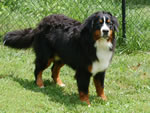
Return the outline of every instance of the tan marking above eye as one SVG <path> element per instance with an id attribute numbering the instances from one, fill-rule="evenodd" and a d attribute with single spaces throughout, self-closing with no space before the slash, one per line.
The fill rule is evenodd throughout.
<path id="1" fill-rule="evenodd" d="M 108 18 L 107 23 L 110 23 L 110 19 L 109 20 Z"/>
<path id="2" fill-rule="evenodd" d="M 103 23 L 103 20 L 102 19 L 98 20 L 101 22 L 99 23 Z"/>

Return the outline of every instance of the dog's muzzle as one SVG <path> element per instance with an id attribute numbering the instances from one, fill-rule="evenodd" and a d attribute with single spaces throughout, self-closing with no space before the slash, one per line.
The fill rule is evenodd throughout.
<path id="1" fill-rule="evenodd" d="M 102 30 L 102 37 L 106 38 L 109 37 L 109 30 Z"/>

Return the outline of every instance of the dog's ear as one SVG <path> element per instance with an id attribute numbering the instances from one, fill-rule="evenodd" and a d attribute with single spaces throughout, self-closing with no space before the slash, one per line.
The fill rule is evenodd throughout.
<path id="1" fill-rule="evenodd" d="M 94 13 L 94 14 L 87 18 L 83 24 L 82 23 L 81 33 L 86 32 L 87 32 L 91 33 L 93 29 L 94 24 L 97 18 L 97 15 L 96 17 L 97 13 Z"/>
<path id="2" fill-rule="evenodd" d="M 114 16 L 112 16 L 113 28 L 114 26 L 115 31 L 119 32 L 117 31 L 119 31 L 118 26 L 119 28 L 119 23 L 116 17 Z"/>

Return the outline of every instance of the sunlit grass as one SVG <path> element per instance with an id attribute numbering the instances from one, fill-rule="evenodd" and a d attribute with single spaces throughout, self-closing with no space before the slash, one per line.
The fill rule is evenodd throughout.
<path id="1" fill-rule="evenodd" d="M 1 51 L 0 52 L 1 56 L 0 61 L 0 84 L 1 82 L 0 89 L 0 112 L 14 113 L 23 112 L 48 112 L 57 113 L 61 112 L 67 113 L 65 112 L 74 113 L 86 113 L 111 112 L 115 113 L 117 112 L 121 113 L 134 112 L 150 112 L 150 95 L 149 97 L 150 91 L 150 69 L 149 71 L 150 63 L 150 53 L 146 52 L 141 52 L 129 54 L 115 54 L 113 61 L 106 74 L 105 85 L 105 92 L 108 98 L 107 102 L 104 102 L 96 96 L 95 87 L 94 88 L 92 77 L 91 79 L 90 90 L 90 94 L 91 108 L 88 108 L 86 104 L 80 102 L 78 96 L 76 81 L 74 78 L 74 72 L 70 67 L 64 66 L 61 70 L 61 77 L 62 81 L 67 85 L 63 88 L 56 86 L 52 80 L 50 68 L 45 71 L 43 75 L 44 81 L 46 87 L 43 89 L 39 89 L 34 83 L 34 77 L 33 73 L 34 69 L 34 59 L 35 57 L 31 49 L 25 51 L 23 50 L 18 50 L 10 49 L 6 47 L 0 46 Z"/>

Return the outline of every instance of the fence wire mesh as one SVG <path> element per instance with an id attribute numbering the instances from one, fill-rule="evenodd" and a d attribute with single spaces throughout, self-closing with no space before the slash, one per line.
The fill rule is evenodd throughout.
<path id="1" fill-rule="evenodd" d="M 12 30 L 20 29 L 28 27 L 35 27 L 35 26 L 42 18 L 51 14 L 63 14 L 70 17 L 80 21 L 82 22 L 83 20 L 93 13 L 100 10 L 104 10 L 112 12 L 114 16 L 121 17 L 121 2 L 117 2 L 117 0 L 105 0 L 105 2 L 102 1 L 104 0 L 2 0 L 0 3 L 0 33 L 1 37 L 5 33 Z"/>
<path id="2" fill-rule="evenodd" d="M 135 46 L 139 48 L 139 49 L 142 48 L 141 46 L 147 45 L 147 47 L 150 47 L 150 44 L 148 43 L 150 39 L 150 9 L 150 0 L 129 0 L 131 1 L 127 1 L 126 6 L 126 27 L 127 43 L 131 43 L 131 41 L 132 39 L 132 42 L 136 42 L 138 43 L 132 43 L 133 47 Z"/>
<path id="3" fill-rule="evenodd" d="M 82 22 L 83 20 L 93 13 L 97 11 L 101 11 L 103 10 L 111 12 L 114 15 L 118 18 L 120 25 L 120 32 L 118 33 L 118 37 L 122 39 L 122 34 L 121 30 L 122 26 L 121 27 L 122 21 L 121 22 L 122 16 L 121 11 L 122 2 L 117 0 L 1 0 L 0 3 L 0 37 L 2 37 L 6 32 L 18 29 L 21 29 L 29 27 L 35 27 L 42 18 L 51 14 L 63 14 L 70 17 L 80 21 Z M 127 30 L 126 34 L 127 38 L 127 43 L 130 43 L 132 39 L 133 40 L 137 41 L 137 42 L 142 40 L 142 37 L 146 37 L 146 36 L 150 35 L 150 1 L 148 0 L 131 0 L 126 2 L 126 24 Z M 141 45 L 139 43 L 138 47 L 140 48 Z M 0 38 L 1 41 L 3 39 L 1 38 Z"/>

